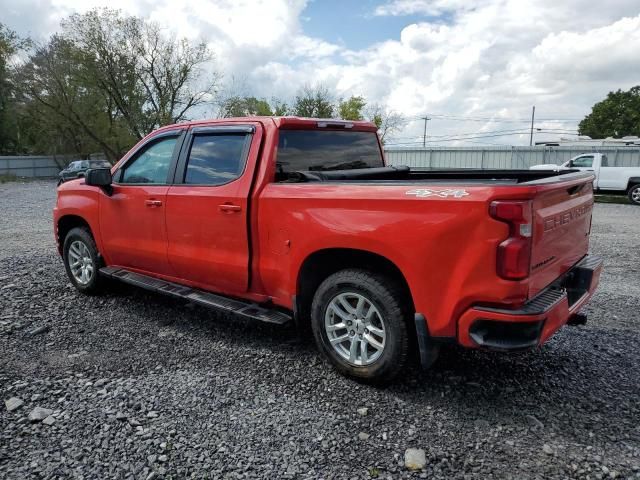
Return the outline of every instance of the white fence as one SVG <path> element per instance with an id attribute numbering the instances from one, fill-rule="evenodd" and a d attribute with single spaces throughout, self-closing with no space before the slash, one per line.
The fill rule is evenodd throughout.
<path id="1" fill-rule="evenodd" d="M 0 156 L 0 175 L 9 175 L 19 177 L 54 177 L 58 175 L 60 168 L 53 157 L 43 156 Z"/>
<path id="2" fill-rule="evenodd" d="M 454 147 L 404 148 L 391 147 L 384 150 L 389 165 L 405 165 L 418 168 L 440 169 L 463 168 L 488 169 L 527 169 L 532 165 L 549 163 L 561 164 L 578 155 L 585 153 L 594 152 L 606 154 L 609 159 L 609 164 L 613 166 L 640 166 L 640 148 L 628 147 L 538 147 Z"/>

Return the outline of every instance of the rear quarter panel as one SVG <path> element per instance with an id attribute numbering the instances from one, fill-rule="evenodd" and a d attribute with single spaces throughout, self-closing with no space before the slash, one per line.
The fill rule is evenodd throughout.
<path id="1" fill-rule="evenodd" d="M 310 254 L 328 248 L 345 248 L 363 250 L 378 254 L 392 261 L 404 275 L 411 290 L 416 310 L 427 317 L 431 335 L 452 336 L 456 334 L 456 324 L 453 320 L 474 302 L 522 304 L 527 292 L 526 283 L 501 280 L 496 274 L 496 247 L 508 234 L 508 226 L 489 217 L 488 204 L 496 194 L 495 187 L 461 186 L 467 194 L 460 198 L 431 196 L 420 198 L 406 192 L 426 186 L 389 184 L 372 185 L 369 181 L 366 185 L 348 184 L 268 184 L 261 193 L 258 209 L 258 230 L 257 255 L 259 280 L 265 291 L 279 304 L 290 308 L 296 290 L 297 276 L 301 265 Z M 531 196 L 532 189 L 517 187 L 501 187 L 500 198 Z M 441 191 L 454 187 L 443 185 L 434 188 Z"/>

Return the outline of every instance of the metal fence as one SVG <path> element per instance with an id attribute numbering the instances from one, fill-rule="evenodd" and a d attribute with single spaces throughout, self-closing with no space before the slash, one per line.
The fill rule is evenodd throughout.
<path id="1" fill-rule="evenodd" d="M 19 177 L 56 177 L 61 169 L 56 161 L 53 157 L 43 156 L 0 156 L 0 175 L 7 175 Z"/>
<path id="2" fill-rule="evenodd" d="M 437 169 L 460 168 L 498 169 L 528 169 L 531 165 L 548 163 L 561 164 L 580 154 L 594 152 L 607 154 L 611 166 L 627 166 L 640 167 L 640 148 L 630 147 L 570 147 L 453 147 L 407 148 L 390 147 L 384 150 L 389 165 L 407 165 L 411 167 Z M 54 177 L 58 175 L 61 165 L 67 164 L 69 159 L 58 158 L 58 163 L 54 157 L 44 156 L 0 156 L 0 175 L 12 175 L 18 177 Z"/>
<path id="3" fill-rule="evenodd" d="M 436 169 L 459 168 L 494 169 L 528 169 L 531 165 L 542 164 L 561 164 L 578 155 L 593 152 L 607 154 L 610 166 L 629 166 L 640 167 L 640 148 L 630 147 L 584 147 L 573 146 L 569 147 L 452 147 L 404 148 L 392 147 L 384 149 L 388 165 L 406 165 L 411 167 Z"/>

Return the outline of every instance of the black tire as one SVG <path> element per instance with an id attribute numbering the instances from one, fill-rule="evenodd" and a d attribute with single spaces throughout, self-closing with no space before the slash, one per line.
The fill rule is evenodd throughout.
<path id="1" fill-rule="evenodd" d="M 91 295 L 97 294 L 103 291 L 105 280 L 100 275 L 98 270 L 104 266 L 103 258 L 98 251 L 94 240 L 89 230 L 85 228 L 79 227 L 70 230 L 65 238 L 63 246 L 63 258 L 65 269 L 70 280 L 77 290 L 84 294 Z M 70 259 L 74 255 L 69 253 L 72 246 L 78 242 L 80 242 L 86 246 L 93 267 L 91 275 L 86 283 L 80 282 L 73 274 L 70 263 Z"/>
<path id="2" fill-rule="evenodd" d="M 632 204 L 639 205 L 640 205 L 640 184 L 636 184 L 631 186 L 628 191 L 628 196 L 629 200 Z"/>
<path id="3" fill-rule="evenodd" d="M 409 316 L 408 303 L 400 288 L 390 279 L 383 275 L 359 269 L 346 269 L 333 274 L 323 281 L 315 293 L 311 310 L 311 322 L 315 340 L 318 348 L 335 368 L 341 373 L 367 383 L 386 384 L 395 378 L 403 369 L 409 355 Z M 341 356 L 331 344 L 325 326 L 325 317 L 332 301 L 344 293 L 361 295 L 377 309 L 384 322 L 386 338 L 382 352 L 376 360 L 367 365 L 356 365 Z M 350 338 L 343 342 L 353 342 Z M 347 331 L 348 336 L 352 331 Z"/>

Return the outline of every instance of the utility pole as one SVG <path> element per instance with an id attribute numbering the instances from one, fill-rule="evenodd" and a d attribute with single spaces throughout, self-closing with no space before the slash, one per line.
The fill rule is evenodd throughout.
<path id="1" fill-rule="evenodd" d="M 431 118 L 427 116 L 421 118 L 424 120 L 424 124 L 423 143 L 423 148 L 426 148 L 426 140 L 427 122 L 432 119 Z"/>
<path id="2" fill-rule="evenodd" d="M 535 111 L 535 104 L 532 108 L 531 126 L 530 135 L 530 146 L 532 146 L 533 132 L 534 127 Z"/>

